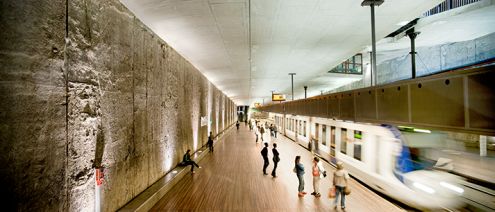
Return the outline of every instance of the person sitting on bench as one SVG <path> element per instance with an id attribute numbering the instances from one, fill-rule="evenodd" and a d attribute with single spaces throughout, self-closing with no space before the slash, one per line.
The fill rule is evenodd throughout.
<path id="1" fill-rule="evenodd" d="M 191 171 L 194 175 L 195 172 L 194 169 L 194 165 L 195 166 L 199 168 L 201 168 L 198 164 L 191 159 L 190 151 L 192 150 L 188 149 L 184 155 L 183 158 L 182 164 L 186 166 L 190 165 L 191 167 Z"/>

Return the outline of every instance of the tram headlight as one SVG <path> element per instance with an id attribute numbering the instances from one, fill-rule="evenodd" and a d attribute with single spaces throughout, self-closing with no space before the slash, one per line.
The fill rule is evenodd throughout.
<path id="1" fill-rule="evenodd" d="M 465 191 L 463 189 L 459 187 L 446 182 L 442 182 L 444 181 L 440 182 L 440 185 L 446 188 L 456 192 L 460 194 L 461 194 Z"/>
<path id="2" fill-rule="evenodd" d="M 432 188 L 423 184 L 416 182 L 415 183 L 414 181 L 413 186 L 427 193 L 431 194 L 435 193 L 435 190 Z"/>

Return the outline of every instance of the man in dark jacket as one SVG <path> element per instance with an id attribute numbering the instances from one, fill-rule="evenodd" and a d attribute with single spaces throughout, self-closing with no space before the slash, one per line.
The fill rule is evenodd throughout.
<path id="1" fill-rule="evenodd" d="M 263 158 L 264 161 L 263 172 L 264 175 L 269 175 L 266 172 L 266 168 L 267 168 L 269 164 L 268 153 L 268 143 L 264 143 L 264 147 L 261 152 L 261 154 Z"/>
<path id="2" fill-rule="evenodd" d="M 272 177 L 277 177 L 276 172 L 277 167 L 278 163 L 280 160 L 279 153 L 277 149 L 276 150 L 277 144 L 275 143 L 273 143 L 273 150 L 272 148 L 273 157 L 274 167 L 272 173 L 271 172 Z"/>
<path id="3" fill-rule="evenodd" d="M 209 149 L 212 154 L 213 152 L 213 136 L 211 131 L 210 134 L 211 135 L 209 135 L 207 144 Z"/>

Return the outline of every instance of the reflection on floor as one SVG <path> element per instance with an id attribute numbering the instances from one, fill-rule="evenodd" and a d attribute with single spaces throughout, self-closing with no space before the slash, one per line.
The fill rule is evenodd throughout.
<path id="1" fill-rule="evenodd" d="M 262 143 L 255 143 L 255 134 L 249 131 L 248 127 L 241 125 L 240 129 L 230 131 L 223 141 L 215 145 L 215 152 L 204 158 L 199 164 L 204 168 L 197 170 L 195 175 L 187 175 L 153 207 L 152 211 L 177 210 L 206 210 L 229 211 L 239 210 L 244 211 L 327 211 L 334 210 L 333 199 L 328 199 L 327 195 L 331 182 L 331 177 L 327 177 L 322 180 L 320 185 L 322 196 L 317 198 L 309 194 L 313 192 L 311 170 L 312 154 L 297 144 L 282 136 L 276 139 L 265 136 L 265 141 L 269 140 L 270 146 L 269 157 L 272 158 L 271 143 L 277 142 L 281 160 L 277 170 L 278 178 L 273 178 L 269 175 L 265 176 L 262 172 L 263 163 L 260 152 L 262 148 Z M 349 183 L 353 194 L 346 197 L 346 211 L 400 211 L 401 209 L 353 180 Z M 296 175 L 292 172 L 295 155 L 301 155 L 306 170 L 305 179 L 305 190 L 308 194 L 300 199 L 297 195 L 297 189 L 298 183 Z M 335 169 L 325 162 L 324 168 L 331 174 Z M 269 173 L 274 166 L 270 160 Z"/>

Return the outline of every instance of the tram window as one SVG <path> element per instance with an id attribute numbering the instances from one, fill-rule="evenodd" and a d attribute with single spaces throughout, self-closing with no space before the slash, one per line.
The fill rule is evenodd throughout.
<path id="1" fill-rule="evenodd" d="M 355 130 L 354 133 L 354 139 L 357 141 L 361 141 L 362 137 L 362 131 Z"/>
<path id="2" fill-rule="evenodd" d="M 355 130 L 354 133 L 354 158 L 361 161 L 362 160 L 361 156 L 362 138 L 362 131 Z"/>
<path id="3" fill-rule="evenodd" d="M 299 131 L 299 135 L 300 135 L 304 134 L 302 132 L 302 125 L 301 127 L 302 121 L 299 121 L 298 129 Z"/>
<path id="4" fill-rule="evenodd" d="M 354 158 L 361 161 L 362 160 L 361 155 L 361 142 L 354 142 Z"/>
<path id="5" fill-rule="evenodd" d="M 330 142 L 331 144 L 330 146 L 333 148 L 335 148 L 335 141 L 336 143 L 335 136 L 335 127 L 333 126 L 331 126 Z"/>
<path id="6" fill-rule="evenodd" d="M 319 140 L 319 124 L 317 123 L 315 123 L 315 139 L 318 140 Z"/>
<path id="7" fill-rule="evenodd" d="M 324 146 L 328 145 L 325 143 L 327 143 L 326 138 L 327 137 L 326 134 L 326 125 L 322 125 L 322 136 L 321 134 L 322 145 Z"/>
<path id="8" fill-rule="evenodd" d="M 347 137 L 347 129 L 343 128 L 341 130 L 341 142 L 340 151 L 345 154 L 346 154 L 347 140 L 348 140 Z"/>
<path id="9" fill-rule="evenodd" d="M 304 130 L 303 131 L 304 135 L 302 136 L 306 137 L 306 121 L 304 121 Z"/>

